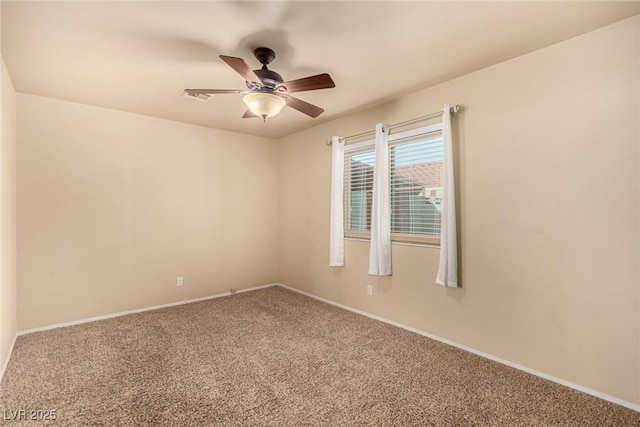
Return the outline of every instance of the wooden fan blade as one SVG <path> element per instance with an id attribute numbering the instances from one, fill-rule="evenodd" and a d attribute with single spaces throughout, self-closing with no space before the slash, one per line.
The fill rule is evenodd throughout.
<path id="1" fill-rule="evenodd" d="M 320 74 L 295 80 L 285 82 L 278 85 L 276 89 L 284 88 L 289 93 L 331 88 L 335 87 L 335 83 L 328 73 Z"/>
<path id="2" fill-rule="evenodd" d="M 225 62 L 239 74 L 248 82 L 254 83 L 263 86 L 261 81 L 246 63 L 243 59 L 235 57 L 220 55 L 219 57 Z"/>
<path id="3" fill-rule="evenodd" d="M 257 118 L 258 116 L 254 114 L 248 109 L 247 109 L 243 115 L 242 118 Z"/>
<path id="4" fill-rule="evenodd" d="M 321 108 L 306 102 L 294 97 L 282 94 L 284 95 L 279 95 L 284 98 L 288 106 L 297 110 L 313 118 L 317 117 L 325 111 Z"/>
<path id="5" fill-rule="evenodd" d="M 249 92 L 245 90 L 229 89 L 185 89 L 185 92 L 189 94 L 194 96 L 200 94 L 224 94 L 245 93 Z"/>

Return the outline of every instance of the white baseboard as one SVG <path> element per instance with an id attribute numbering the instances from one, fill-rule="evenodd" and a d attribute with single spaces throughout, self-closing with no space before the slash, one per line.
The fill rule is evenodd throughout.
<path id="1" fill-rule="evenodd" d="M 2 366 L 0 373 L 0 382 L 1 382 L 3 378 L 7 368 L 14 348 L 17 338 L 18 335 L 17 332 L 14 336 L 12 343 L 8 352 L 7 357 L 5 361 Z"/>
<path id="2" fill-rule="evenodd" d="M 534 375 L 559 384 L 585 393 L 610 402 L 617 404 L 635 411 L 640 412 L 640 405 L 596 391 L 532 369 L 460 344 L 428 333 L 406 325 L 366 312 L 338 303 L 317 296 L 283 284 L 277 283 L 276 285 L 343 309 L 361 315 L 395 326 L 426 337 L 452 346 L 505 365 Z"/>
<path id="3" fill-rule="evenodd" d="M 232 295 L 238 293 L 243 293 L 270 287 L 278 285 L 276 284 L 269 284 L 245 289 L 240 289 L 234 292 L 228 292 L 204 297 L 165 304 L 120 312 L 99 316 L 51 325 L 18 331 L 17 336 L 20 336 L 37 332 L 86 323 L 137 313 L 176 306 L 186 304 L 208 300 Z"/>

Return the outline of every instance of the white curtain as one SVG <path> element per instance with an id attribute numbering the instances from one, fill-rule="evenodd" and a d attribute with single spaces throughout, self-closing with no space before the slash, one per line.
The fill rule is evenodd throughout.
<path id="1" fill-rule="evenodd" d="M 369 274 L 377 276 L 387 276 L 392 274 L 391 261 L 391 250 L 390 225 L 391 221 L 390 206 L 390 183 L 389 164 L 388 131 L 382 124 L 376 124 L 375 153 L 372 200 L 370 256 L 369 263 Z"/>
<path id="2" fill-rule="evenodd" d="M 335 267 L 344 266 L 344 235 L 343 212 L 343 196 L 344 174 L 344 141 L 339 137 L 332 137 L 332 164 L 331 187 L 330 240 L 330 260 L 329 265 Z"/>
<path id="3" fill-rule="evenodd" d="M 457 266 L 457 244 L 456 221 L 455 194 L 454 169 L 452 150 L 451 119 L 450 106 L 445 103 L 443 114 L 443 127 L 442 131 L 443 145 L 443 187 L 440 254 L 439 266 L 436 283 L 446 287 L 458 287 Z"/>

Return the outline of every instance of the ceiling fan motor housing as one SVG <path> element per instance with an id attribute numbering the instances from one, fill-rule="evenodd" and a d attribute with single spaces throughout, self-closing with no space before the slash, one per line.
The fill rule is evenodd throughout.
<path id="1" fill-rule="evenodd" d="M 273 92 L 276 86 L 284 81 L 282 77 L 279 73 L 272 71 L 267 68 L 267 65 L 275 59 L 276 55 L 272 49 L 264 47 L 259 47 L 254 50 L 254 55 L 262 65 L 262 68 L 258 70 L 253 71 L 263 84 L 263 88 L 256 88 L 250 81 L 246 84 L 250 89 L 262 92 Z"/>
<path id="2" fill-rule="evenodd" d="M 266 69 L 261 69 L 259 70 L 254 70 L 254 72 L 257 76 L 263 83 L 263 89 L 267 89 L 267 91 L 273 91 L 277 85 L 283 83 L 283 79 L 281 75 L 276 72 Z M 251 84 L 249 82 L 248 86 L 251 88 Z"/>

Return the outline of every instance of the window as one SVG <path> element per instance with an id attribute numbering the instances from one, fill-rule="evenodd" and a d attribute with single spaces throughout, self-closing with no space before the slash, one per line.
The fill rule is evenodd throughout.
<path id="1" fill-rule="evenodd" d="M 391 215 L 391 241 L 432 245 L 439 245 L 441 213 L 443 150 L 440 123 L 390 135 L 389 140 Z M 366 141 L 345 146 L 344 220 L 345 238 L 370 238 L 374 156 L 374 141 Z"/>

